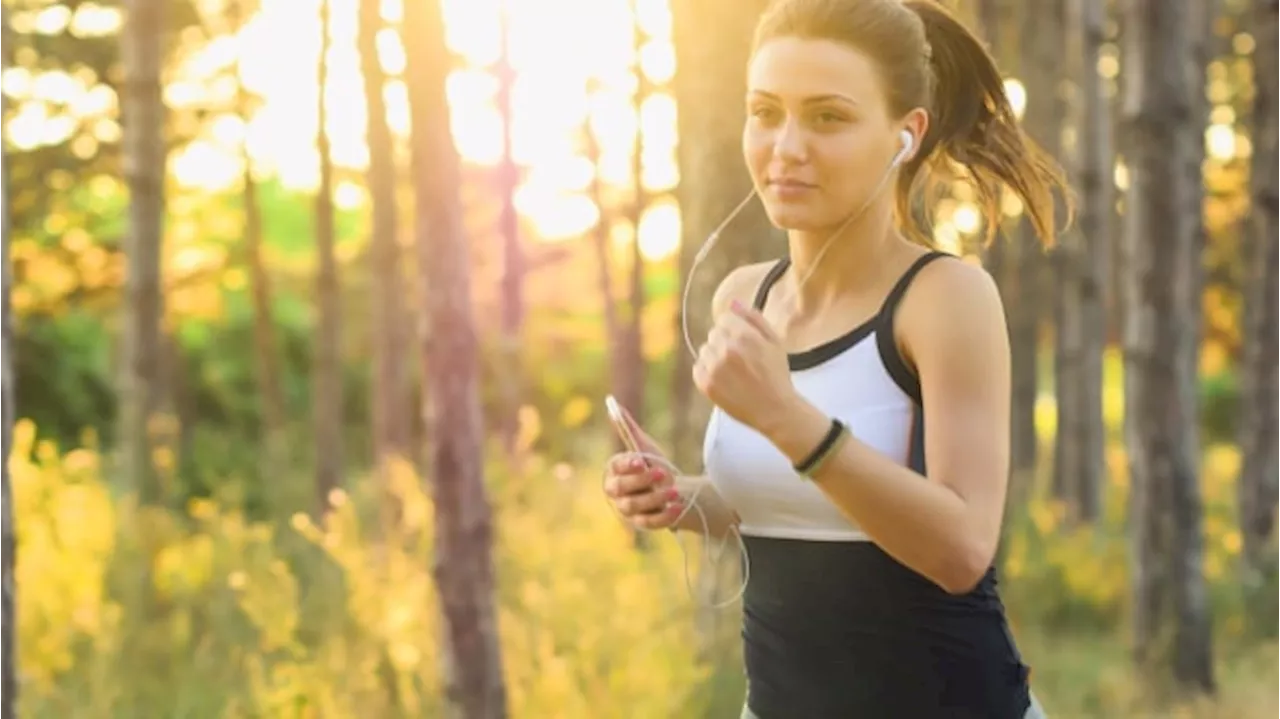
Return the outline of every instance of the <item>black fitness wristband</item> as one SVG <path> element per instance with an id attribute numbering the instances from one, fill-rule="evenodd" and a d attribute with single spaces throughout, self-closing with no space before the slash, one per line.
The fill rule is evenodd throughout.
<path id="1" fill-rule="evenodd" d="M 813 473 L 833 451 L 842 437 L 847 431 L 846 427 L 840 420 L 833 418 L 829 429 L 815 449 L 802 461 L 792 467 L 801 476 L 810 477 Z"/>

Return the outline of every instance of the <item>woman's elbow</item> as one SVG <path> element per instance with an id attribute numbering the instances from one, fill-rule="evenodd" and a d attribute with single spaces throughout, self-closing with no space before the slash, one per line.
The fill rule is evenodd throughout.
<path id="1" fill-rule="evenodd" d="M 937 584 L 950 595 L 964 595 L 974 590 L 988 573 L 994 560 L 995 549 L 989 542 L 967 542 L 955 552 L 947 563 L 944 571 L 939 573 Z"/>

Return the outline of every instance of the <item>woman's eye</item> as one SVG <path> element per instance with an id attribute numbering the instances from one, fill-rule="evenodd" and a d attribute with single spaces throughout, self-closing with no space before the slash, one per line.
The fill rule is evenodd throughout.
<path id="1" fill-rule="evenodd" d="M 819 112 L 815 118 L 818 123 L 823 124 L 827 124 L 841 122 L 844 120 L 843 116 L 832 112 Z"/>
<path id="2" fill-rule="evenodd" d="M 760 107 L 762 108 L 755 108 L 751 113 L 753 117 L 759 120 L 767 122 L 776 119 L 777 113 L 773 108 Z"/>

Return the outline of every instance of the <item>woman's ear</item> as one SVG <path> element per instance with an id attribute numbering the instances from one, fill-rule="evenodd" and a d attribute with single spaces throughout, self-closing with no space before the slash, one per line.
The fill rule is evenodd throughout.
<path id="1" fill-rule="evenodd" d="M 906 152 L 903 162 L 910 161 L 916 157 L 927 133 L 929 125 L 929 118 L 927 112 L 922 108 L 915 108 L 907 113 L 903 119 L 904 125 L 903 132 L 909 132 L 912 136 L 911 149 Z"/>

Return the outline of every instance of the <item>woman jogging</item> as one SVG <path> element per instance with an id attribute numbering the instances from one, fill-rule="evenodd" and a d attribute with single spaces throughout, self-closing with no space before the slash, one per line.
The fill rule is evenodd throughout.
<path id="1" fill-rule="evenodd" d="M 623 516 L 638 529 L 703 529 L 683 500 L 692 496 L 717 535 L 736 527 L 745 542 L 751 575 L 743 597 L 743 640 L 749 694 L 742 716 L 761 719 L 942 718 L 1020 719 L 1042 715 L 1029 690 L 1028 671 L 1008 628 L 992 565 L 1002 521 L 1010 452 L 1010 362 L 1004 314 L 994 282 L 981 268 L 928 248 L 926 230 L 912 220 L 933 183 L 953 180 L 959 167 L 973 185 L 990 228 L 999 222 L 1003 191 L 1015 193 L 1046 244 L 1054 237 L 1054 191 L 1063 188 L 1060 170 L 1020 130 L 996 67 L 979 40 L 937 3 L 894 0 L 779 0 L 759 20 L 749 67 L 743 151 L 753 184 L 772 222 L 789 234 L 784 259 L 732 270 L 714 293 L 713 327 L 694 364 L 693 383 L 715 406 L 704 440 L 705 478 L 681 478 L 633 453 L 618 454 L 607 466 L 605 491 Z M 658 451 L 636 426 L 631 427 L 649 452 Z"/>

